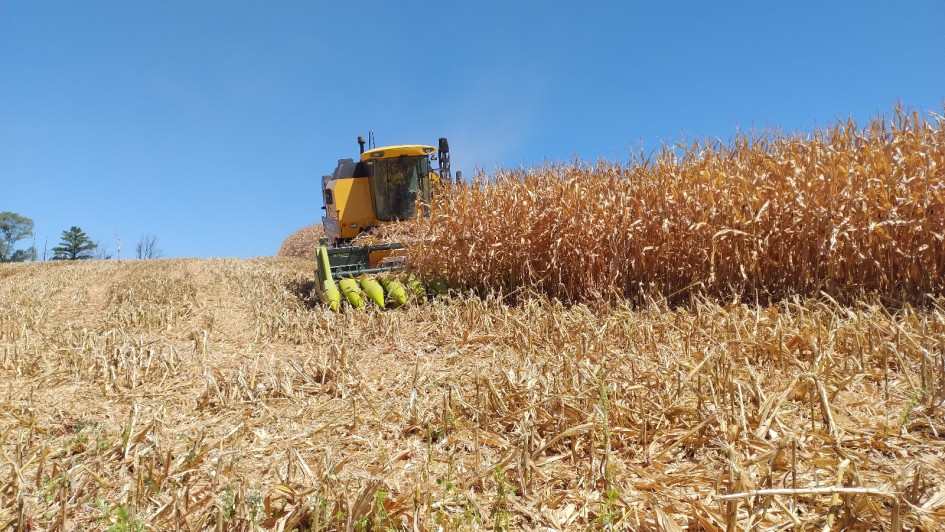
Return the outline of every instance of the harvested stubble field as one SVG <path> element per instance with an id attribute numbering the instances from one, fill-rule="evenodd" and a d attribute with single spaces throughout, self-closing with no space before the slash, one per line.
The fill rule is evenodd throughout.
<path id="1" fill-rule="evenodd" d="M 418 273 L 472 289 L 469 294 L 388 311 L 332 313 L 313 301 L 313 262 L 292 257 L 252 260 L 99 261 L 0 265 L 0 451 L 0 527 L 67 530 L 512 529 L 538 530 L 945 529 L 945 243 L 945 145 L 942 122 L 898 111 L 892 120 L 859 129 L 850 122 L 810 137 L 738 137 L 732 145 L 674 151 L 626 166 L 572 164 L 497 175 L 443 195 L 436 215 L 406 230 L 423 238 L 410 252 Z"/>
<path id="2" fill-rule="evenodd" d="M 3 394 L 0 421 L 0 525 L 40 529 L 438 529 L 595 529 L 611 525 L 620 529 L 841 528 L 936 528 L 945 515 L 945 411 L 945 308 L 889 311 L 876 304 L 839 305 L 823 301 L 785 301 L 772 306 L 718 305 L 704 300 L 676 310 L 654 301 L 635 308 L 566 306 L 538 298 L 512 307 L 489 299 L 462 298 L 399 309 L 335 314 L 309 304 L 310 261 L 283 258 L 252 260 L 89 261 L 0 266 L 0 384 Z"/>

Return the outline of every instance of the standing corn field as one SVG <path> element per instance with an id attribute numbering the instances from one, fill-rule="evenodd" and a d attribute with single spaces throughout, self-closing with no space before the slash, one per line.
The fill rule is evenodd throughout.
<path id="1" fill-rule="evenodd" d="M 669 147 L 650 157 L 640 155 L 627 165 L 609 162 L 549 164 L 534 169 L 503 170 L 452 190 L 438 214 L 420 222 L 421 244 L 413 248 L 409 262 L 424 276 L 442 277 L 455 285 L 507 293 L 535 290 L 570 303 L 617 296 L 639 300 L 647 296 L 664 296 L 672 300 L 702 294 L 721 300 L 773 301 L 790 295 L 812 296 L 824 293 L 846 303 L 871 292 L 894 302 L 921 303 L 930 295 L 943 293 L 945 268 L 945 118 L 934 114 L 928 119 L 898 108 L 890 119 L 877 118 L 861 129 L 851 119 L 810 135 L 738 135 L 728 144 L 715 142 Z"/>

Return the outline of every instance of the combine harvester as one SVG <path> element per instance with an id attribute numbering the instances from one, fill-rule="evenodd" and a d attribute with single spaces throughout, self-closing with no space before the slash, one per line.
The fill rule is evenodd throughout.
<path id="1" fill-rule="evenodd" d="M 360 160 L 340 159 L 332 175 L 321 178 L 325 215 L 322 220 L 326 236 L 316 254 L 317 267 L 316 274 L 318 291 L 321 300 L 337 312 L 345 301 L 352 307 L 361 308 L 368 301 L 380 307 L 402 305 L 411 297 L 426 295 L 425 287 L 416 279 L 399 280 L 383 273 L 401 270 L 405 267 L 404 243 L 392 242 L 370 245 L 352 245 L 352 240 L 362 234 L 378 227 L 411 219 L 418 215 L 429 216 L 434 192 L 452 182 L 447 138 L 440 138 L 438 148 L 426 145 L 402 145 L 373 148 L 373 136 L 371 149 L 365 150 L 365 137 L 358 137 Z M 437 169 L 433 168 L 432 161 L 438 161 Z M 439 291 L 438 286 L 430 286 L 435 291 Z"/>

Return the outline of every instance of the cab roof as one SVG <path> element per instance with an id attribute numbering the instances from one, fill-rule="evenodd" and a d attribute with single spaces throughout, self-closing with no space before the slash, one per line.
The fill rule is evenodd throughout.
<path id="1" fill-rule="evenodd" d="M 395 145 L 376 148 L 368 150 L 361 154 L 361 161 L 363 162 L 379 158 L 391 158 L 405 156 L 427 156 L 435 154 L 437 149 L 432 146 L 422 145 Z"/>

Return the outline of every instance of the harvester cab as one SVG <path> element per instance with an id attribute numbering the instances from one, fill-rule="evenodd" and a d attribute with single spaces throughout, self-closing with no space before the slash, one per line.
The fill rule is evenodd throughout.
<path id="1" fill-rule="evenodd" d="M 371 146 L 366 150 L 364 137 L 358 137 L 360 152 L 359 159 L 340 159 L 332 175 L 322 176 L 322 190 L 325 214 L 322 219 L 326 236 L 324 245 L 317 250 L 317 283 L 324 300 L 328 297 L 335 298 L 336 294 L 329 294 L 335 281 L 403 268 L 402 243 L 387 243 L 372 245 L 351 245 L 352 239 L 374 228 L 411 219 L 419 215 L 429 215 L 432 197 L 440 186 L 447 185 L 452 182 L 448 141 L 441 137 L 437 147 L 426 145 L 402 145 L 374 147 L 372 137 Z M 437 161 L 438 165 L 434 169 L 432 162 Z"/>

